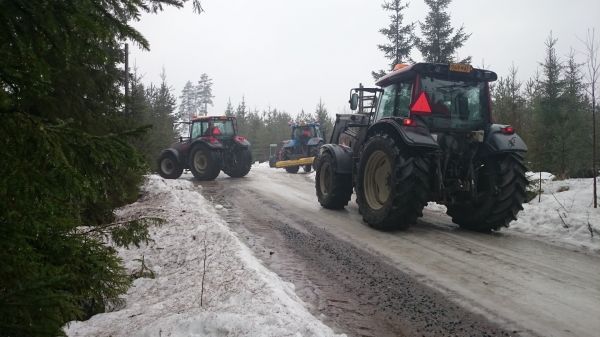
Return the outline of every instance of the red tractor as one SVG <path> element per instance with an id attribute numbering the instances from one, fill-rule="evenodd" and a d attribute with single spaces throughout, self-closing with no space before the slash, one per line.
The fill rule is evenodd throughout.
<path id="1" fill-rule="evenodd" d="M 214 180 L 221 171 L 232 177 L 243 177 L 249 172 L 252 164 L 252 158 L 250 148 L 250 144 L 246 138 L 237 134 L 237 125 L 235 117 L 223 116 L 206 116 L 196 118 L 189 122 L 189 137 L 180 137 L 179 142 L 175 143 L 169 148 L 162 151 L 158 161 L 158 172 L 165 179 L 176 179 L 181 176 L 184 169 L 189 169 L 197 180 Z"/>

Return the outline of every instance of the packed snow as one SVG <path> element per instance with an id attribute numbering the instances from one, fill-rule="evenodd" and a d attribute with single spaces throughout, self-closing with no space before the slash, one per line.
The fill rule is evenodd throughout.
<path id="1" fill-rule="evenodd" d="M 119 210 L 118 215 L 123 218 L 131 218 L 139 216 L 155 216 L 167 220 L 164 224 L 151 228 L 152 242 L 139 248 L 118 249 L 126 267 L 132 274 L 141 271 L 142 261 L 147 268 L 143 277 L 136 279 L 127 294 L 123 296 L 124 305 L 111 312 L 96 315 L 84 322 L 71 322 L 64 328 L 68 336 L 293 336 L 335 336 L 334 332 L 311 314 L 294 292 L 294 286 L 281 280 L 277 275 L 267 269 L 255 258 L 247 247 L 230 231 L 218 212 L 227 212 L 222 208 L 218 211 L 198 192 L 199 187 L 188 179 L 166 180 L 153 175 L 147 177 L 142 198 L 137 202 Z"/>

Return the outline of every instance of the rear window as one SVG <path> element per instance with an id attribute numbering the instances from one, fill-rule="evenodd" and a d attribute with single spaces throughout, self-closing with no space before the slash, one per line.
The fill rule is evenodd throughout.
<path id="1" fill-rule="evenodd" d="M 219 129 L 221 137 L 233 137 L 235 134 L 234 124 L 232 120 L 214 120 L 213 123 L 213 128 L 215 127 Z"/>
<path id="2" fill-rule="evenodd" d="M 483 127 L 489 114 L 487 100 L 487 91 L 485 86 L 485 82 L 467 81 L 450 81 L 427 76 L 421 77 L 421 89 L 427 93 L 432 113 L 431 117 L 426 117 L 432 128 L 457 128 L 474 129 Z"/>

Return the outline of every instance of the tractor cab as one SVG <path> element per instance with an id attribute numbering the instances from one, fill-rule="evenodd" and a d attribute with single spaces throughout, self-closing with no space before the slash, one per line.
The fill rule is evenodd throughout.
<path id="1" fill-rule="evenodd" d="M 489 82 L 497 80 L 497 75 L 491 71 L 474 68 L 470 65 L 462 64 L 440 64 L 419 63 L 412 65 L 400 64 L 390 73 L 379 80 L 376 84 L 382 88 L 375 112 L 371 114 L 371 122 L 376 122 L 386 118 L 400 119 L 405 126 L 420 125 L 427 127 L 431 132 L 444 131 L 471 131 L 484 129 L 491 121 Z"/>
<path id="2" fill-rule="evenodd" d="M 293 124 L 292 129 L 291 140 L 299 143 L 296 145 L 302 145 L 306 146 L 311 139 L 318 138 L 323 138 L 319 126 L 319 124 L 315 123 L 311 123 L 307 124 Z"/>
<path id="3" fill-rule="evenodd" d="M 200 137 L 213 137 L 221 141 L 227 139 L 231 139 L 237 135 L 237 126 L 235 117 L 221 116 L 205 116 L 192 119 L 190 131 L 190 139 L 194 139 Z"/>

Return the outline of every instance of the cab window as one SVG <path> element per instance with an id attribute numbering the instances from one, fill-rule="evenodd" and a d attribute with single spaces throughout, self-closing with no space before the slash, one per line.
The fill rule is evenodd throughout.
<path id="1" fill-rule="evenodd" d="M 437 128 L 480 128 L 489 114 L 487 102 L 488 102 L 486 85 L 485 82 L 452 80 L 444 79 L 428 76 L 423 76 L 421 80 L 421 87 L 423 91 L 427 93 L 432 112 L 432 127 Z"/>
<path id="2" fill-rule="evenodd" d="M 202 122 L 196 122 L 192 124 L 191 138 L 196 138 L 202 134 L 201 123 Z"/>
<path id="3" fill-rule="evenodd" d="M 217 128 L 220 136 L 225 137 L 231 137 L 235 135 L 235 132 L 233 120 L 217 120 L 213 121 L 213 128 Z"/>
<path id="4" fill-rule="evenodd" d="M 393 84 L 385 88 L 379 104 L 376 119 L 377 120 L 388 117 L 408 117 L 412 94 L 412 83 L 408 82 L 403 82 L 401 83 Z"/>

